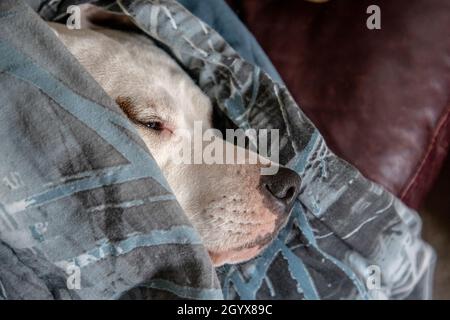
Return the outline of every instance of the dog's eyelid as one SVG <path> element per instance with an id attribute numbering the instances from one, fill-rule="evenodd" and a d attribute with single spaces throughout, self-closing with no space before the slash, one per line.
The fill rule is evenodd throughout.
<path id="1" fill-rule="evenodd" d="M 137 118 L 136 121 L 142 124 L 146 125 L 150 123 L 158 123 L 162 126 L 160 127 L 166 128 L 171 127 L 170 125 L 170 121 L 167 119 L 165 119 L 156 114 L 150 113 L 145 114 L 147 115 L 143 115 Z"/>
<path id="2" fill-rule="evenodd" d="M 118 96 L 116 99 L 116 102 L 126 114 L 128 118 L 136 124 L 147 128 L 151 130 L 158 131 L 162 131 L 166 130 L 172 134 L 173 130 L 170 119 L 163 119 L 160 115 L 156 113 L 154 105 L 151 106 L 147 105 L 143 108 L 138 106 L 135 102 L 131 97 Z"/>
<path id="3" fill-rule="evenodd" d="M 159 115 L 147 112 L 145 115 L 141 115 L 136 117 L 132 120 L 137 124 L 145 127 L 152 130 L 159 131 L 165 131 L 165 130 L 172 133 L 173 131 L 172 127 L 169 122 L 169 121 L 162 118 Z"/>
<path id="4" fill-rule="evenodd" d="M 167 122 L 161 118 L 154 110 L 154 108 L 139 108 L 135 101 L 130 97 L 118 96 L 115 101 L 121 108 L 130 119 L 142 123 L 154 121 L 155 122 Z"/>

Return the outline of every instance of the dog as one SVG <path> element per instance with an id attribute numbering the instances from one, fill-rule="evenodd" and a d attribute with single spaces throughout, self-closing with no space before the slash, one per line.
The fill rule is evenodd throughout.
<path id="1" fill-rule="evenodd" d="M 176 136 L 177 128 L 192 134 L 195 121 L 201 121 L 204 129 L 212 128 L 212 106 L 209 99 L 177 63 L 148 37 L 135 31 L 135 27 L 125 15 L 109 12 L 91 5 L 82 7 L 83 24 L 80 30 L 72 30 L 61 24 L 51 22 L 47 23 L 71 53 L 119 106 L 132 122 L 162 171 L 183 210 L 192 224 L 198 231 L 214 265 L 235 264 L 248 260 L 258 255 L 271 241 L 285 224 L 300 189 L 300 178 L 294 171 L 280 166 L 276 175 L 260 175 L 260 168 L 268 163 L 258 155 L 259 161 L 255 164 L 180 164 L 175 162 L 173 151 L 179 143 L 185 143 L 187 136 Z M 227 142 L 223 143 L 237 151 L 239 147 Z M 250 150 L 245 150 L 246 157 L 254 156 Z"/>

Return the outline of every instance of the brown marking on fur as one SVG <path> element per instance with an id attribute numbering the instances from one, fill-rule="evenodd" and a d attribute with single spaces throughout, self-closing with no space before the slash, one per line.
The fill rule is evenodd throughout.
<path id="1" fill-rule="evenodd" d="M 118 96 L 115 100 L 115 101 L 124 112 L 127 116 L 128 118 L 133 119 L 136 114 L 135 115 L 135 110 L 132 99 L 130 97 Z"/>

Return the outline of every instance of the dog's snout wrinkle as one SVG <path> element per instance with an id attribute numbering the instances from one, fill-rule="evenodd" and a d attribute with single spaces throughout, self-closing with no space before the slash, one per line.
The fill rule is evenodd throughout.
<path id="1" fill-rule="evenodd" d="M 283 204 L 288 212 L 289 212 L 293 204 L 299 193 L 300 188 L 301 184 L 301 179 L 298 174 L 294 171 L 288 168 L 280 167 L 276 175 L 269 176 L 265 176 L 263 180 L 263 184 L 272 196 Z"/>

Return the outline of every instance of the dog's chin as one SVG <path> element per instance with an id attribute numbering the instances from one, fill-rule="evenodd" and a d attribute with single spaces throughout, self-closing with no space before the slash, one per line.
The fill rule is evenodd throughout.
<path id="1" fill-rule="evenodd" d="M 226 264 L 236 264 L 244 262 L 249 260 L 257 256 L 264 249 L 265 249 L 270 242 L 270 239 L 268 239 L 262 243 L 256 244 L 252 246 L 228 249 L 218 251 L 214 251 L 210 250 L 208 252 L 215 268 Z"/>
<path id="2" fill-rule="evenodd" d="M 208 252 L 213 263 L 214 267 L 219 267 L 225 264 L 236 264 L 244 262 L 256 257 L 268 246 L 277 235 L 281 229 L 285 226 L 288 220 L 288 216 L 284 219 L 279 219 L 276 223 L 275 230 L 270 233 L 261 232 L 260 234 L 265 234 L 264 236 L 260 236 L 256 239 L 243 245 L 237 247 L 225 248 L 220 248 L 210 249 L 207 245 Z"/>
<path id="3" fill-rule="evenodd" d="M 241 249 L 233 249 L 219 252 L 215 252 L 209 251 L 209 254 L 215 268 L 226 264 L 236 264 L 247 261 L 255 257 L 261 252 L 262 248 L 257 246 L 249 248 Z"/>

